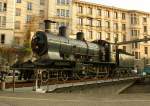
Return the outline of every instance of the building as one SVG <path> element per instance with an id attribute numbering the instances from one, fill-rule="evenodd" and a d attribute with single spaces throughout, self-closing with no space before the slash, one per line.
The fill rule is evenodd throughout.
<path id="1" fill-rule="evenodd" d="M 11 1 L 7 2 L 7 0 L 0 0 L 0 44 L 2 45 L 6 44 L 4 45 L 10 45 L 13 41 L 14 36 L 13 32 L 14 22 L 13 23 L 14 15 L 15 11 L 13 9 L 15 4 L 14 1 Z M 11 8 L 8 8 L 9 7 Z"/>
<path id="2" fill-rule="evenodd" d="M 14 44 L 21 45 L 23 44 L 26 37 L 26 34 L 29 29 L 31 32 L 35 32 L 38 29 L 44 29 L 43 26 L 44 26 L 43 21 L 43 20 L 47 18 L 47 7 L 48 5 L 47 0 L 0 0 L 0 40 L 1 44 L 10 44 L 8 45 Z"/>
<path id="3" fill-rule="evenodd" d="M 46 12 L 47 8 L 47 1 L 45 0 L 14 0 L 16 1 L 15 6 L 15 20 L 14 18 L 15 25 L 14 30 L 15 40 L 17 44 L 20 44 L 24 42 L 23 40 L 24 40 L 26 36 L 26 33 L 29 29 L 32 32 L 34 32 L 39 29 L 42 29 L 44 25 L 43 26 L 43 21 L 47 16 L 46 17 L 47 10 Z"/>

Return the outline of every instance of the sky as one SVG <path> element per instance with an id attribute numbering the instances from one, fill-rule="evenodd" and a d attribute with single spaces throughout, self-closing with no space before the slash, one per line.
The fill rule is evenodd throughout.
<path id="1" fill-rule="evenodd" d="M 110 6 L 113 6 L 126 9 L 134 10 L 138 10 L 148 12 L 150 12 L 150 0 L 83 0 L 81 1 L 86 1 L 91 2 L 98 3 Z"/>

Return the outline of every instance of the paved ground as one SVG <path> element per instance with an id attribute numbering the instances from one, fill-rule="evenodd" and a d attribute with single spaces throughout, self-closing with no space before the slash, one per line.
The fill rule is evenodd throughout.
<path id="1" fill-rule="evenodd" d="M 65 94 L 61 93 L 57 94 L 38 94 L 32 93 L 28 94 L 22 93 L 14 93 L 16 94 L 8 93 L 1 93 L 0 96 L 0 106 L 43 106 L 41 105 L 46 106 L 150 106 L 150 94 L 131 94 L 113 95 L 106 97 L 101 97 L 98 93 L 98 95 L 95 94 L 94 96 L 92 95 L 76 94 Z"/>
<path id="2" fill-rule="evenodd" d="M 118 94 L 114 91 L 118 91 L 121 88 L 126 84 L 127 86 L 127 83 L 116 83 L 112 85 L 100 85 L 96 87 L 90 86 L 89 88 L 85 89 L 73 90 L 72 92 L 58 93 L 53 93 L 41 94 L 33 92 L 25 92 L 27 93 L 21 92 L 20 91 L 18 92 L 12 93 L 12 91 L 10 92 L 11 91 L 0 92 L 0 106 L 150 106 L 150 93 L 138 93 L 122 94 Z"/>

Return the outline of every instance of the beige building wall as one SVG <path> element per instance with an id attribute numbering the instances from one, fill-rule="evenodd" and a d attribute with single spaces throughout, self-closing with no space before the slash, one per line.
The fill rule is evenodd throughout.
<path id="1" fill-rule="evenodd" d="M 48 19 L 56 22 L 56 23 L 51 25 L 51 31 L 55 33 L 56 35 L 58 32 L 58 30 L 60 26 L 67 26 L 69 35 L 70 33 L 71 28 L 70 26 L 71 22 L 71 18 L 72 12 L 71 14 L 72 5 L 71 0 L 49 0 L 48 11 Z"/>
<path id="2" fill-rule="evenodd" d="M 150 13 L 140 11 L 121 9 L 122 8 L 111 7 L 99 4 L 92 3 L 86 2 L 82 2 L 78 0 L 74 0 L 72 10 L 72 37 L 75 38 L 75 34 L 79 31 L 83 31 L 85 34 L 85 39 L 89 41 L 92 41 L 98 39 L 106 40 L 110 42 L 115 42 L 115 38 L 117 37 L 117 42 L 129 41 L 131 40 L 142 39 L 145 37 L 149 37 L 150 33 Z M 135 56 L 135 63 L 140 67 L 150 62 L 150 56 L 149 52 L 150 46 L 150 41 L 147 42 L 135 43 L 123 45 L 119 46 L 119 48 L 123 49 L 130 53 L 133 53 Z M 102 23 L 98 25 L 99 20 Z M 93 11 L 90 14 L 89 11 Z M 109 23 L 109 29 L 108 26 L 108 21 Z M 89 24 L 89 20 L 91 20 L 90 22 Z"/>
<path id="3" fill-rule="evenodd" d="M 0 0 L 0 45 L 11 45 L 13 43 L 14 33 L 13 35 L 14 21 L 14 10 L 15 4 L 14 0 L 10 0 L 9 2 L 6 0 Z"/>
<path id="4" fill-rule="evenodd" d="M 14 20 L 15 25 L 14 30 L 16 32 L 14 32 L 16 43 L 21 44 L 23 43 L 26 36 L 27 35 L 25 35 L 28 28 L 31 29 L 32 32 L 36 32 L 34 31 L 41 29 L 39 30 L 44 29 L 44 25 L 43 20 L 47 18 L 47 0 L 21 0 L 21 2 L 16 2 L 15 7 L 15 22 Z"/>

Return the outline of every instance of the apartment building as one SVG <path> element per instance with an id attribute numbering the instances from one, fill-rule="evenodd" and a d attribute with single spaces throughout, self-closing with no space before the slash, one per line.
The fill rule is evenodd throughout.
<path id="1" fill-rule="evenodd" d="M 120 42 L 133 40 L 138 39 L 142 39 L 146 37 L 149 37 L 150 33 L 150 13 L 134 10 L 129 10 L 113 7 L 93 3 L 78 1 L 80 0 L 74 0 L 72 4 L 72 30 L 73 36 L 72 34 L 73 37 L 75 33 L 79 31 L 83 31 L 85 34 L 85 39 L 89 40 L 90 41 L 98 39 L 106 40 L 110 42 L 116 42 L 114 41 Z M 138 66 L 140 65 L 147 64 L 150 62 L 150 51 L 149 53 L 150 46 L 150 42 L 144 42 L 140 43 L 135 43 L 124 45 L 119 46 L 119 48 L 120 48 L 135 55 L 135 60 Z"/>
<path id="2" fill-rule="evenodd" d="M 15 0 L 15 15 L 14 24 L 15 22 L 14 30 L 15 40 L 17 44 L 20 44 L 24 42 L 23 40 L 25 39 L 27 30 L 29 30 L 34 33 L 35 31 L 40 29 L 44 29 L 44 25 L 43 20 L 46 19 L 47 15 L 47 0 Z"/>
<path id="3" fill-rule="evenodd" d="M 48 18 L 49 19 L 56 21 L 56 24 L 51 27 L 51 31 L 56 32 L 58 32 L 58 26 L 63 25 L 65 25 L 69 27 L 69 36 L 72 38 L 76 38 L 76 34 L 79 30 L 80 31 L 84 32 L 86 40 L 91 41 L 98 39 L 106 40 L 113 43 L 117 41 L 118 42 L 128 41 L 137 39 L 141 39 L 145 37 L 149 37 L 150 33 L 149 28 L 150 30 L 150 13 L 141 11 L 134 10 L 130 10 L 114 7 L 99 4 L 93 3 L 77 0 L 51 0 L 53 1 L 49 1 Z M 150 42 L 145 42 L 141 43 L 137 43 L 122 45 L 118 47 L 128 52 L 133 53 L 135 56 L 136 63 L 141 65 L 146 64 L 150 62 L 150 51 L 149 53 L 150 46 Z"/>
<path id="4" fill-rule="evenodd" d="M 14 8 L 15 4 L 15 2 L 11 0 L 12 1 L 7 2 L 7 0 L 0 0 L 0 46 L 5 45 L 10 45 L 13 41 L 14 36 L 13 31 L 14 21 L 13 23 L 14 17 L 14 12 L 15 12 L 13 8 Z M 9 7 L 11 8 L 8 8 Z"/>
<path id="5" fill-rule="evenodd" d="M 35 31 L 40 29 L 44 29 L 44 25 L 43 20 L 46 19 L 47 19 L 47 11 L 48 1 L 46 0 L 0 0 L 0 43 L 5 45 L 8 44 L 8 45 L 15 44 L 19 45 L 23 44 L 24 40 L 25 40 L 27 31 L 29 30 L 34 33 Z"/>

